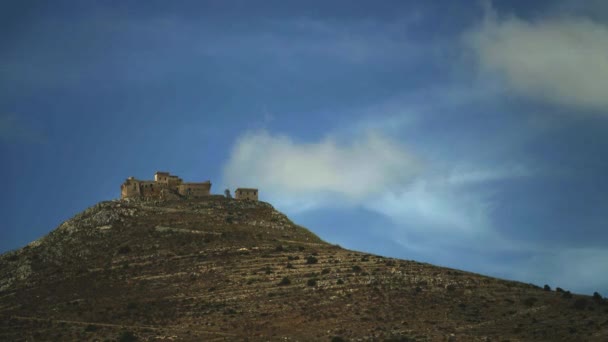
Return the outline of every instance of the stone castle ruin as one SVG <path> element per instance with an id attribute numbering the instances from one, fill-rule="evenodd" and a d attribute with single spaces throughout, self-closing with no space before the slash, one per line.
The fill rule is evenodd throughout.
<path id="1" fill-rule="evenodd" d="M 258 189 L 250 188 L 237 188 L 235 191 L 235 199 L 246 199 L 258 201 Z"/>
<path id="2" fill-rule="evenodd" d="M 209 196 L 212 184 L 209 180 L 202 182 L 185 182 L 176 175 L 172 175 L 168 172 L 163 172 L 157 171 L 154 176 L 154 180 L 140 180 L 130 176 L 121 186 L 121 198 L 150 198 L 167 199 L 196 198 Z M 235 192 L 235 198 L 238 199 L 258 200 L 258 189 L 238 188 Z"/>

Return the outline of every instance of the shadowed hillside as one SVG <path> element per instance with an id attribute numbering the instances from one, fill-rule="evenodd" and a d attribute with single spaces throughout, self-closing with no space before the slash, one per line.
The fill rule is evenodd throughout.
<path id="1" fill-rule="evenodd" d="M 102 202 L 65 222 L 47 236 L 19 250 L 0 256 L 0 341 L 62 340 L 95 341 L 171 340 L 188 341 L 244 340 L 344 341 L 348 340 L 409 341 L 608 341 L 608 306 L 602 298 L 546 290 L 532 285 L 498 279 L 412 261 L 392 259 L 343 249 L 322 241 L 306 229 L 295 224 L 267 203 L 228 199 L 219 196 L 187 201 L 146 202 L 133 200 Z"/>

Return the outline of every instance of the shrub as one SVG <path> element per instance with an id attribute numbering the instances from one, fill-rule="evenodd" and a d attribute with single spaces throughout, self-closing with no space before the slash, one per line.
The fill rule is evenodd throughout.
<path id="1" fill-rule="evenodd" d="M 137 341 L 137 337 L 135 336 L 133 332 L 129 331 L 126 331 L 122 332 L 118 340 L 120 342 L 132 342 Z"/>
<path id="2" fill-rule="evenodd" d="M 331 342 L 345 342 L 348 341 L 343 338 L 339 336 L 334 336 L 331 340 Z"/>
<path id="3" fill-rule="evenodd" d="M 551 291 L 551 287 L 549 285 L 545 284 L 543 289 L 545 290 L 543 291 Z"/>
<path id="4" fill-rule="evenodd" d="M 290 269 L 294 269 L 294 267 L 291 263 L 287 263 L 286 268 Z"/>
<path id="5" fill-rule="evenodd" d="M 538 299 L 534 297 L 528 297 L 523 301 L 524 305 L 528 306 L 529 307 L 533 306 L 537 301 Z"/>
<path id="6" fill-rule="evenodd" d="M 556 292 L 560 293 L 564 293 L 564 290 L 562 288 L 558 287 L 556 287 Z"/>
<path id="7" fill-rule="evenodd" d="M 287 277 L 283 277 L 281 281 L 280 280 L 279 285 L 283 286 L 286 285 L 290 285 L 291 283 L 290 279 Z"/>
<path id="8" fill-rule="evenodd" d="M 387 342 L 415 342 L 416 340 L 415 338 L 411 338 L 407 336 L 402 336 L 396 335 L 385 339 L 384 341 Z"/>
<path id="9" fill-rule="evenodd" d="M 344 282 L 342 279 L 338 279 L 336 283 L 337 285 L 341 285 L 345 283 Z"/>
<path id="10" fill-rule="evenodd" d="M 94 332 L 98 330 L 98 327 L 94 325 L 90 324 L 86 326 L 85 331 L 86 332 Z"/>
<path id="11" fill-rule="evenodd" d="M 353 265 L 355 266 L 352 266 L 352 270 L 355 272 L 361 272 L 362 270 L 363 269 L 359 266 L 357 265 Z"/>
<path id="12" fill-rule="evenodd" d="M 306 262 L 308 264 L 316 264 L 318 261 L 318 259 L 312 255 L 307 257 Z"/>
<path id="13" fill-rule="evenodd" d="M 317 285 L 317 280 L 314 278 L 310 278 L 312 279 L 308 279 L 307 284 L 309 286 L 313 287 Z"/>
<path id="14" fill-rule="evenodd" d="M 597 292 L 595 292 L 594 291 L 593 296 L 594 301 L 599 302 L 601 302 L 603 299 L 601 295 Z"/>
<path id="15" fill-rule="evenodd" d="M 578 310 L 584 310 L 587 306 L 587 300 L 583 298 L 578 298 L 574 303 L 574 308 Z"/>
<path id="16" fill-rule="evenodd" d="M 570 291 L 565 291 L 562 295 L 563 298 L 572 298 L 572 295 Z"/>
<path id="17" fill-rule="evenodd" d="M 121 254 L 126 254 L 132 251 L 129 245 L 125 245 L 120 247 L 119 246 L 118 253 Z"/>
<path id="18" fill-rule="evenodd" d="M 452 284 L 448 284 L 450 285 L 447 285 L 446 289 L 451 292 L 456 290 L 456 285 Z"/>
<path id="19" fill-rule="evenodd" d="M 323 274 L 327 274 L 330 273 L 330 269 L 328 268 L 324 268 L 326 269 L 323 269 L 321 273 Z"/>

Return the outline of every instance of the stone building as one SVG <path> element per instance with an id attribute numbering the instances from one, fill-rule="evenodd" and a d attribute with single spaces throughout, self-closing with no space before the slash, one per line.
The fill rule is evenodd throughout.
<path id="1" fill-rule="evenodd" d="M 154 180 L 140 180 L 130 177 L 121 185 L 121 198 L 147 197 L 164 199 L 186 197 L 201 197 L 210 195 L 211 183 L 209 180 L 201 183 L 184 183 L 182 179 L 177 176 L 172 175 L 168 172 L 156 172 L 154 176 Z"/>
<path id="2" fill-rule="evenodd" d="M 258 189 L 252 188 L 237 188 L 235 191 L 235 199 L 240 200 L 246 199 L 251 200 L 257 201 L 258 199 Z"/>

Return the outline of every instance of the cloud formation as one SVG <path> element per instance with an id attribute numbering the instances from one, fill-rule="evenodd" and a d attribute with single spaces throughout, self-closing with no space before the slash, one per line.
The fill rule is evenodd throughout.
<path id="1" fill-rule="evenodd" d="M 405 191 L 395 194 L 387 193 L 368 204 L 370 208 L 389 217 L 398 224 L 407 226 L 407 230 L 426 233 L 440 233 L 462 237 L 476 235 L 490 228 L 489 213 L 491 202 L 478 194 L 459 190 L 452 184 L 444 182 L 435 182 L 431 180 L 419 180 Z"/>
<path id="2" fill-rule="evenodd" d="M 525 21 L 513 16 L 502 19 L 491 13 L 486 16 L 482 24 L 465 35 L 465 42 L 474 52 L 478 59 L 482 70 L 490 73 L 495 72 L 502 76 L 515 91 L 521 94 L 542 99 L 558 105 L 565 105 L 608 113 L 608 98 L 605 93 L 608 88 L 608 26 L 582 17 L 564 17 L 543 19 L 533 22 Z"/>
<path id="3" fill-rule="evenodd" d="M 403 146 L 378 134 L 370 133 L 348 143 L 339 143 L 330 137 L 319 142 L 311 143 L 298 143 L 286 136 L 273 136 L 264 131 L 245 135 L 237 142 L 232 151 L 231 156 L 224 169 L 224 180 L 226 184 L 242 186 L 256 186 L 264 189 L 264 193 L 279 194 L 289 197 L 312 196 L 321 193 L 339 196 L 345 200 L 358 201 L 375 194 L 393 190 L 410 182 L 420 170 L 421 165 L 417 158 Z"/>
<path id="4" fill-rule="evenodd" d="M 402 144 L 376 133 L 369 133 L 351 137 L 347 143 L 339 143 L 330 137 L 314 143 L 297 142 L 286 136 L 273 135 L 262 131 L 243 135 L 236 143 L 224 168 L 224 183 L 229 186 L 252 186 L 262 188 L 265 199 L 291 212 L 302 212 L 321 207 L 362 207 L 387 217 L 405 231 L 427 235 L 440 233 L 458 237 L 452 244 L 465 246 L 472 239 L 486 238 L 494 239 L 491 215 L 493 204 L 491 192 L 475 188 L 482 184 L 530 175 L 529 170 L 521 165 L 495 165 L 490 168 L 482 165 L 458 163 L 453 165 L 421 162 L 422 158 Z"/>

